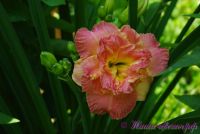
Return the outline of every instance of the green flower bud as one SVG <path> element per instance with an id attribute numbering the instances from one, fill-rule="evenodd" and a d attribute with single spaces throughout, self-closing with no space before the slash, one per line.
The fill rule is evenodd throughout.
<path id="1" fill-rule="evenodd" d="M 104 18 L 106 15 L 106 11 L 104 6 L 99 6 L 98 11 L 98 15 L 100 18 Z"/>
<path id="2" fill-rule="evenodd" d="M 79 59 L 79 58 L 78 54 L 70 54 L 70 56 L 74 62 L 75 61 Z"/>
<path id="3" fill-rule="evenodd" d="M 70 71 L 72 67 L 71 62 L 66 58 L 65 58 L 60 61 L 59 62 L 62 66 L 64 70 L 64 74 L 68 74 Z"/>
<path id="4" fill-rule="evenodd" d="M 70 41 L 68 41 L 67 44 L 67 48 L 70 52 L 75 53 L 76 53 L 76 48 L 74 42 Z"/>
<path id="5" fill-rule="evenodd" d="M 55 63 L 50 70 L 51 72 L 57 75 L 59 75 L 63 74 L 63 72 L 64 70 L 62 65 L 58 63 Z"/>
<path id="6" fill-rule="evenodd" d="M 114 18 L 112 14 L 108 14 L 105 18 L 106 21 L 111 22 L 115 19 Z"/>
<path id="7" fill-rule="evenodd" d="M 52 53 L 44 51 L 42 52 L 41 52 L 40 56 L 41 64 L 47 68 L 50 69 L 57 61 L 55 57 Z"/>

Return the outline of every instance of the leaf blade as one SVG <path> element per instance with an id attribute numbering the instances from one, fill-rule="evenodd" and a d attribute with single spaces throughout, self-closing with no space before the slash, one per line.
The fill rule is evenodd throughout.
<path id="1" fill-rule="evenodd" d="M 42 0 L 43 2 L 49 6 L 57 6 L 64 5 L 65 4 L 65 0 Z"/>
<path id="2" fill-rule="evenodd" d="M 187 105 L 193 109 L 196 109 L 200 108 L 200 102 L 199 104 L 200 100 L 200 95 L 183 95 L 181 96 L 175 95 L 176 99 L 177 99 L 183 103 Z"/>
<path id="3" fill-rule="evenodd" d="M 21 121 L 16 118 L 10 116 L 1 112 L 0 113 L 0 124 L 8 124 L 17 123 Z"/>

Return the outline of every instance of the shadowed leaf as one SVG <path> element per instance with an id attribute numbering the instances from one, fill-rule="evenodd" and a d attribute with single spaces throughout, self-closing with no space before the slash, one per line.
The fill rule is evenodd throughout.
<path id="1" fill-rule="evenodd" d="M 65 0 L 42 0 L 43 2 L 49 6 L 55 6 L 64 5 L 65 4 Z"/>
<path id="2" fill-rule="evenodd" d="M 195 109 L 196 109 L 200 108 L 200 102 L 199 104 L 200 100 L 200 95 L 184 95 L 180 96 L 176 95 L 175 97 L 180 101 L 192 108 Z"/>

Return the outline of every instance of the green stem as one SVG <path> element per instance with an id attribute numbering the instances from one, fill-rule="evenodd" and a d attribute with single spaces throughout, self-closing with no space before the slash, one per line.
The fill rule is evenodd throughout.
<path id="1" fill-rule="evenodd" d="M 148 32 L 154 32 L 156 29 L 157 24 L 158 26 L 158 22 L 160 22 L 161 15 L 162 11 L 166 4 L 166 1 L 161 1 L 159 4 L 159 6 L 156 12 L 145 28 L 145 33 Z"/>
<path id="2" fill-rule="evenodd" d="M 31 66 L 25 54 L 19 39 L 4 9 L 0 2 L 0 22 L 2 33 L 3 36 L 8 45 L 9 46 L 4 46 L 8 48 L 6 51 L 11 55 L 8 56 L 11 56 L 14 62 L 15 68 L 19 74 L 19 77 L 22 78 L 23 83 L 26 88 L 25 89 L 25 90 L 30 98 L 32 104 L 33 102 L 33 106 L 31 107 L 35 108 L 35 116 L 39 117 L 38 118 L 38 124 L 39 122 L 41 128 L 43 128 L 43 132 L 52 134 L 55 132 L 50 120 L 49 114 L 47 110 L 44 102 L 40 94 L 39 93 L 39 89 L 36 85 L 36 79 L 34 74 L 33 74 Z"/>
<path id="3" fill-rule="evenodd" d="M 87 27 L 88 24 L 87 19 L 87 0 L 76 0 L 74 1 L 75 3 L 75 20 L 76 30 L 82 27 Z"/>
<path id="4" fill-rule="evenodd" d="M 178 0 L 172 0 L 170 4 L 166 10 L 166 11 L 160 22 L 157 26 L 157 31 L 156 29 L 155 34 L 158 40 L 160 38 L 165 28 L 168 21 L 171 16 L 172 12 L 176 5 L 177 1 Z"/>
<path id="5" fill-rule="evenodd" d="M 12 63 L 12 59 L 11 58 L 4 48 L 5 47 L 1 47 L 0 52 L 1 56 L 0 57 L 4 57 L 2 58 L 0 58 L 1 64 L 0 66 L 3 72 L 2 78 L 6 84 L 7 85 L 7 89 L 10 93 L 14 95 L 13 99 L 17 102 L 17 106 L 19 109 L 21 114 L 20 118 L 21 116 L 20 120 L 24 120 L 25 124 L 26 122 L 26 127 L 28 130 L 30 134 L 33 134 L 38 132 L 33 128 L 37 128 L 37 127 L 33 125 L 35 123 L 33 119 L 32 117 L 31 119 L 31 114 L 30 114 L 33 110 L 33 108 L 30 108 L 30 102 L 29 101 L 26 92 L 22 89 L 25 89 L 24 83 L 21 80 L 18 73 L 13 70 L 12 66 L 14 66 L 10 63 Z M 3 44 L 4 46 L 8 44 Z M 29 103 L 25 103 L 28 102 L 29 102 Z M 6 82 L 7 80 L 7 84 Z M 3 77 L 4 76 L 6 77 Z"/>
<path id="6" fill-rule="evenodd" d="M 137 14 L 138 4 L 138 0 L 129 0 L 129 24 L 132 28 L 136 29 L 137 27 Z"/>
<path id="7" fill-rule="evenodd" d="M 57 78 L 57 77 L 49 73 L 48 76 L 50 85 L 53 98 L 54 102 L 55 109 L 57 118 L 57 121 L 59 125 L 58 126 L 59 133 L 66 134 L 66 133 L 70 133 L 72 132 L 72 128 L 70 127 L 70 123 L 68 122 L 69 116 L 68 118 L 66 103 L 64 98 L 64 94 L 62 86 L 60 82 Z"/>
<path id="8" fill-rule="evenodd" d="M 50 86 L 54 102 L 56 110 L 56 115 L 58 119 L 59 129 L 59 133 L 63 133 L 64 134 L 69 132 L 70 134 L 71 130 L 69 123 L 70 125 L 68 118 L 69 118 L 67 113 L 66 110 L 66 105 L 65 101 L 64 94 L 61 83 L 57 78 L 56 76 L 49 74 L 48 73 L 49 83 L 50 81 Z M 31 15 L 34 26 L 38 36 L 37 36 L 39 40 L 40 48 L 43 51 L 49 50 L 50 40 L 48 31 L 45 19 L 41 5 L 40 1 L 38 0 L 27 0 L 28 2 Z"/>
<path id="9" fill-rule="evenodd" d="M 83 119 L 81 119 L 84 131 L 84 134 L 88 134 L 89 133 L 90 121 L 90 113 L 86 102 L 84 97 L 83 96 L 82 92 L 81 94 L 81 89 L 75 84 L 71 78 L 72 77 L 67 76 L 65 82 L 66 80 L 67 85 L 69 86 L 71 90 L 75 95 L 78 102 L 79 107 L 81 115 L 81 118 Z"/>

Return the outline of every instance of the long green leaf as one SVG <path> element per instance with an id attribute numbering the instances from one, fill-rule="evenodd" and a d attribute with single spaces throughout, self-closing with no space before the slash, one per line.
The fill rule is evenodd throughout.
<path id="1" fill-rule="evenodd" d="M 21 122 L 19 120 L 8 115 L 0 112 L 0 124 L 9 124 Z"/>
<path id="2" fill-rule="evenodd" d="M 17 134 L 21 134 L 22 132 L 19 124 L 15 125 L 16 126 L 12 125 L 8 125 L 10 126 L 4 128 L 7 133 Z M 9 110 L 7 105 L 1 96 L 0 97 L 0 111 L 6 114 L 11 115 L 11 114 L 10 110 Z M 3 85 L 6 83 L 2 84 L 4 83 L 0 83 L 0 89 L 3 89 Z M 2 80 L 1 82 L 3 82 Z"/>
<path id="3" fill-rule="evenodd" d="M 166 1 L 160 1 L 158 4 L 157 2 L 158 6 L 156 9 L 155 13 L 153 14 L 152 15 L 152 17 L 147 24 L 145 28 L 145 32 L 150 32 L 155 33 L 156 28 L 159 23 L 161 19 L 161 15 L 163 11 L 163 9 L 164 9 L 166 5 Z M 147 14 L 151 15 L 151 13 L 151 12 Z"/>
<path id="4" fill-rule="evenodd" d="M 183 41 L 179 43 L 180 44 L 175 47 L 177 48 L 175 48 L 171 51 L 169 65 L 171 65 L 179 58 L 187 53 L 197 45 L 199 44 L 193 43 L 199 38 L 200 32 L 200 26 L 199 26 L 189 34 Z"/>
<path id="5" fill-rule="evenodd" d="M 144 120 L 145 122 L 149 122 L 153 117 L 159 109 L 160 107 L 164 102 L 168 96 L 172 91 L 176 85 L 177 83 L 188 68 L 182 68 L 176 75 L 169 85 L 168 86 L 165 91 L 156 103 L 157 104 L 153 105 L 151 109 L 149 109 L 150 113 Z"/>
<path id="6" fill-rule="evenodd" d="M 65 0 L 42 0 L 43 2 L 49 6 L 55 6 L 64 5 L 65 4 Z"/>
<path id="7" fill-rule="evenodd" d="M 54 104 L 56 108 L 56 115 L 58 119 L 59 128 L 59 132 L 64 134 L 68 132 L 70 133 L 71 131 L 70 126 L 68 120 L 68 116 L 66 112 L 66 104 L 65 102 L 63 90 L 60 82 L 56 77 L 50 74 L 48 74 L 49 82 L 50 82 L 51 90 L 53 96 Z M 28 0 L 28 2 L 32 19 L 34 25 L 38 36 L 37 36 L 39 40 L 41 50 L 48 50 L 49 48 L 50 40 L 45 19 L 41 5 L 40 1 L 36 0 Z"/>
<path id="8" fill-rule="evenodd" d="M 79 107 L 81 114 L 81 119 L 82 117 L 81 121 L 83 125 L 84 130 L 84 134 L 88 134 L 89 133 L 90 123 L 90 114 L 85 98 L 83 98 L 83 94 L 81 93 L 81 89 L 75 84 L 71 78 L 72 77 L 67 76 L 66 79 L 66 81 L 65 81 L 68 85 L 72 91 L 75 95 L 79 105 Z"/>
<path id="9" fill-rule="evenodd" d="M 187 16 L 194 18 L 200 18 L 200 14 L 188 14 L 190 15 L 184 15 Z"/>
<path id="10" fill-rule="evenodd" d="M 13 95 L 14 93 L 14 98 L 18 106 L 18 109 L 24 118 L 23 118 L 26 124 L 26 128 L 29 130 L 30 134 L 33 134 L 38 131 L 34 131 L 33 127 L 36 127 L 36 125 L 33 126 L 35 120 L 31 118 L 30 114 L 33 110 L 31 106 L 30 108 L 30 103 L 31 103 L 32 104 L 28 98 L 27 94 L 23 91 L 25 88 L 24 84 L 19 76 L 19 74 L 13 70 L 12 59 L 10 55 L 6 54 L 6 48 L 2 47 L 1 46 L 0 53 L 1 54 L 0 59 L 1 62 L 0 66 L 3 71 L 3 74 L 6 76 L 4 77 L 2 76 L 4 81 L 5 80 L 9 83 L 6 83 L 7 87 L 7 91 L 8 89 Z M 5 46 L 8 44 L 3 44 Z M 25 103 L 28 102 L 29 102 L 29 103 Z M 0 43 L 2 44 L 2 42 Z"/>
<path id="11" fill-rule="evenodd" d="M 184 123 L 195 122 L 199 122 L 200 120 L 200 108 L 196 110 L 185 114 L 177 117 L 166 122 L 173 123 Z"/>
<path id="12" fill-rule="evenodd" d="M 150 25 L 153 20 L 153 19 L 155 16 L 160 6 L 160 2 L 155 2 L 150 5 L 149 6 L 145 11 L 139 23 L 139 26 L 137 30 L 138 32 L 145 33 L 147 29 L 148 29 Z"/>
<path id="13" fill-rule="evenodd" d="M 167 23 L 171 16 L 173 9 L 174 11 L 175 5 L 176 7 L 177 0 L 172 0 L 170 4 L 166 10 L 166 11 L 160 22 L 157 26 L 157 28 L 155 32 L 156 37 L 159 39 L 161 36 L 167 24 Z"/>
<path id="14" fill-rule="evenodd" d="M 175 44 L 180 42 L 183 38 L 186 33 L 192 24 L 194 22 L 195 18 L 190 18 L 186 24 L 185 25 L 181 32 L 177 38 L 175 42 Z M 199 13 L 200 11 L 200 3 L 196 9 L 195 8 L 194 14 L 197 13 Z"/>
<path id="15" fill-rule="evenodd" d="M 26 57 L 21 44 L 17 36 L 17 35 L 12 26 L 4 9 L 0 2 L 0 23 L 2 27 L 1 29 L 4 31 L 2 34 L 8 45 L 9 46 L 5 46 L 9 48 L 9 49 L 5 51 L 10 51 L 13 53 L 10 53 L 15 63 L 17 71 L 19 71 L 19 74 L 23 81 L 27 91 L 28 95 L 30 98 L 33 104 L 32 108 L 33 107 L 34 107 L 36 111 L 35 112 L 35 116 L 36 114 L 39 121 L 38 124 L 40 124 L 43 132 L 49 133 L 53 133 L 55 131 L 54 130 L 50 121 L 49 115 L 44 103 L 44 102 L 40 94 L 39 93 L 39 89 L 36 85 L 36 80 L 31 68 L 31 67 Z"/>
<path id="16" fill-rule="evenodd" d="M 176 95 L 175 97 L 180 101 L 192 108 L 195 109 L 196 109 L 200 108 L 200 102 L 199 104 L 200 100 L 200 95 L 184 95 L 180 96 Z"/>
<path id="17" fill-rule="evenodd" d="M 89 0 L 75 0 L 75 6 L 74 4 L 75 8 L 75 20 L 76 30 L 82 27 L 87 27 L 88 25 L 87 10 L 87 1 Z"/>
<path id="18" fill-rule="evenodd" d="M 136 29 L 137 27 L 137 14 L 138 4 L 138 0 L 129 0 L 129 24 L 132 28 Z"/>

